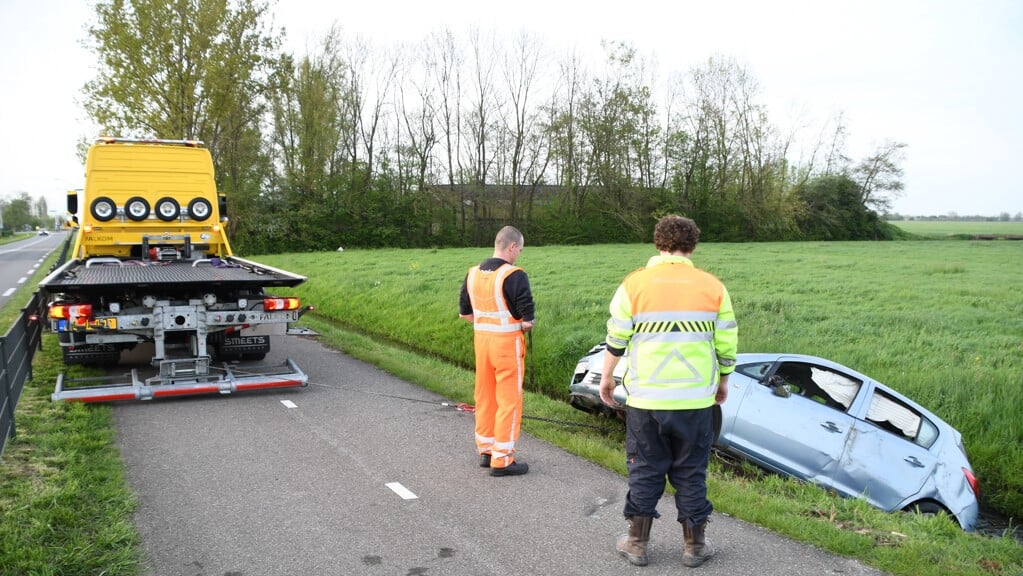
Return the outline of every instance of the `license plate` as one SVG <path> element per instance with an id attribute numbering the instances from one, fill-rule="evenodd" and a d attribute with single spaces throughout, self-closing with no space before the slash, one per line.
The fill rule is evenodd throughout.
<path id="1" fill-rule="evenodd" d="M 103 318 L 92 320 L 88 325 L 92 328 L 103 328 L 113 330 L 117 329 L 117 317 L 110 317 L 108 318 Z"/>
<path id="2" fill-rule="evenodd" d="M 279 311 L 275 312 L 262 312 L 254 315 L 254 322 L 264 322 L 268 323 L 277 322 L 296 322 L 298 319 L 298 311 Z"/>

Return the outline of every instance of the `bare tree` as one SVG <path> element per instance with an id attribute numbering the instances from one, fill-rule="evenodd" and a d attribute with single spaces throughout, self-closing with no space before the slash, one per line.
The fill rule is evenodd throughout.
<path id="1" fill-rule="evenodd" d="M 511 116 L 510 121 L 506 116 L 504 129 L 510 136 L 510 170 L 508 182 L 511 186 L 509 217 L 513 221 L 517 219 L 520 187 L 526 180 L 526 175 L 533 172 L 540 159 L 537 154 L 537 148 L 528 145 L 529 137 L 536 136 L 534 125 L 537 121 L 535 108 L 531 106 L 532 91 L 536 82 L 541 54 L 541 46 L 535 38 L 524 33 L 516 39 L 513 53 L 507 54 L 503 68 L 511 105 L 507 112 Z"/>
<path id="2" fill-rule="evenodd" d="M 876 148 L 874 153 L 861 160 L 853 170 L 853 175 L 860 187 L 861 201 L 863 206 L 873 208 L 880 213 L 889 211 L 893 200 L 901 195 L 904 185 L 902 181 L 903 171 L 900 164 L 905 158 L 906 144 L 888 140 Z"/>

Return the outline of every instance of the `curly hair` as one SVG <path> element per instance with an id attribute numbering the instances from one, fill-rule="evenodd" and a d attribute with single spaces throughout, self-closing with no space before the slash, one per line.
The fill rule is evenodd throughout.
<path id="1" fill-rule="evenodd" d="M 669 215 L 660 219 L 656 225 L 654 232 L 654 244 L 659 251 L 672 252 L 691 253 L 695 248 L 699 240 L 700 230 L 692 219 L 676 215 Z"/>

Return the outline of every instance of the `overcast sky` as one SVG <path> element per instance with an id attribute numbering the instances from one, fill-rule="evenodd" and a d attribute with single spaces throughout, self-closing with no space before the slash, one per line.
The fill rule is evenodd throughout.
<path id="1" fill-rule="evenodd" d="M 630 42 L 645 58 L 655 59 L 661 73 L 684 72 L 714 56 L 731 56 L 757 79 L 772 121 L 785 127 L 796 120 L 819 125 L 841 112 L 850 131 L 849 154 L 861 158 L 887 139 L 907 143 L 903 197 L 894 202 L 896 212 L 917 215 L 956 213 L 990 215 L 1023 212 L 1023 185 L 1017 171 L 1023 154 L 1023 2 L 1015 0 L 720 0 L 699 2 L 650 0 L 572 2 L 556 0 L 498 3 L 462 0 L 341 2 L 313 0 L 278 0 L 276 25 L 286 27 L 291 48 L 302 55 L 335 20 L 347 34 L 357 34 L 382 49 L 423 38 L 427 33 L 445 28 L 464 38 L 471 25 L 509 39 L 529 31 L 550 47 L 553 58 L 572 48 L 599 58 L 601 39 Z M 92 0 L 0 0 L 0 198 L 11 199 L 24 190 L 33 198 L 44 195 L 51 207 L 63 211 L 65 190 L 81 187 L 83 169 L 76 156 L 76 141 L 98 137 L 80 108 L 80 87 L 94 75 L 94 57 L 80 46 L 85 26 L 93 17 Z"/>

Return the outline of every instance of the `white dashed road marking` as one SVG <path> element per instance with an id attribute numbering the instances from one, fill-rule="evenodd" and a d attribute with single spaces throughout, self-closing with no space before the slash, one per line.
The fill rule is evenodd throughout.
<path id="1" fill-rule="evenodd" d="M 8 297 L 15 292 L 16 288 L 10 288 L 3 292 L 2 297 Z"/>
<path id="2" fill-rule="evenodd" d="M 386 483 L 385 485 L 397 494 L 404 500 L 417 499 L 418 497 L 412 492 L 406 488 L 400 483 L 396 482 Z"/>
<path id="3" fill-rule="evenodd" d="M 282 400 L 281 402 L 285 407 L 290 408 L 297 408 L 296 404 L 289 400 Z"/>

